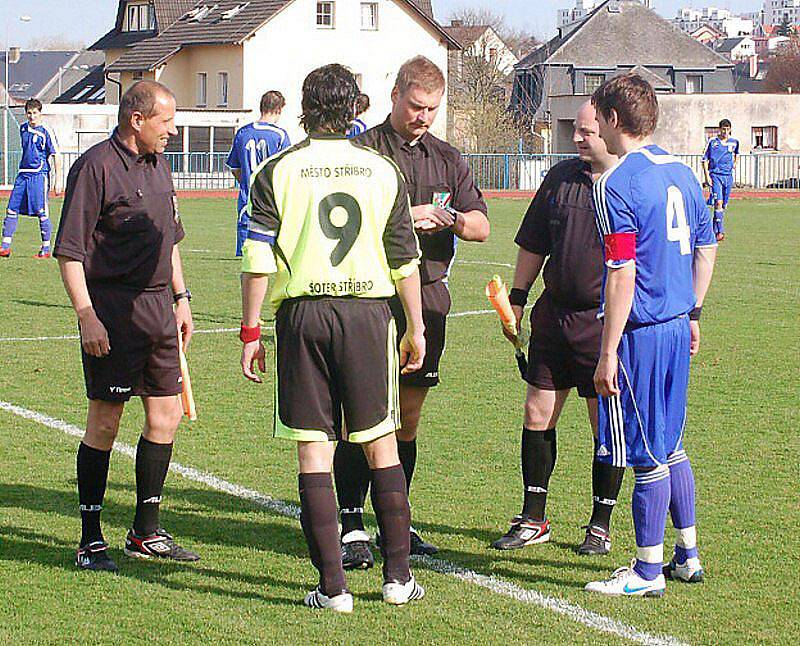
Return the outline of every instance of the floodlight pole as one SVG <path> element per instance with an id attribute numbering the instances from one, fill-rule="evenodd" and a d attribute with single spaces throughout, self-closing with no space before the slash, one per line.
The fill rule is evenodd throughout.
<path id="1" fill-rule="evenodd" d="M 5 87 L 4 116 L 3 139 L 3 184 L 8 186 L 8 137 L 9 115 L 10 106 L 9 95 L 10 90 L 9 83 L 9 57 L 10 53 L 9 40 L 9 19 L 6 15 L 5 28 L 5 72 L 4 81 Z M 21 22 L 28 22 L 31 20 L 30 16 L 23 15 L 18 17 Z"/>

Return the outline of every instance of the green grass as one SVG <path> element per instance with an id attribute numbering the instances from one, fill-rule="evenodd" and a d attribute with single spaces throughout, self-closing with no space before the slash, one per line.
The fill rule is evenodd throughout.
<path id="1" fill-rule="evenodd" d="M 687 444 L 697 479 L 699 541 L 708 580 L 701 586 L 670 584 L 666 597 L 654 601 L 589 597 L 582 584 L 628 562 L 634 547 L 629 507 L 632 479 L 628 473 L 614 521 L 614 550 L 609 558 L 579 558 L 574 552 L 589 512 L 591 441 L 583 402 L 572 396 L 559 423 L 559 457 L 548 506 L 554 537 L 551 543 L 508 554 L 486 549 L 518 509 L 520 494 L 518 458 L 523 386 L 494 316 L 480 315 L 450 319 L 442 385 L 430 394 L 420 434 L 420 456 L 412 499 L 415 525 L 454 563 L 571 602 L 651 633 L 663 633 L 694 643 L 762 642 L 794 643 L 800 631 L 800 606 L 796 586 L 800 515 L 796 492 L 800 463 L 797 324 L 799 220 L 795 201 L 773 200 L 732 202 L 727 218 L 728 240 L 721 246 L 715 279 L 704 309 L 702 349 L 693 366 Z M 588 643 L 620 641 L 539 607 L 519 602 L 418 566 L 417 576 L 429 592 L 425 601 L 397 610 L 379 600 L 380 569 L 349 574 L 357 611 L 350 618 L 308 611 L 298 603 L 315 578 L 297 522 L 175 475 L 167 481 L 162 524 L 204 558 L 197 566 L 132 562 L 121 555 L 122 538 L 133 516 L 134 492 L 132 460 L 122 455 L 113 456 L 103 524 L 122 571 L 118 577 L 77 572 L 72 563 L 79 530 L 74 470 L 76 438 L 0 410 L 0 643 L 127 642 L 255 642 Z M 281 499 L 297 503 L 294 445 L 271 438 L 272 377 L 259 387 L 241 378 L 237 334 L 196 334 L 189 355 L 200 420 L 182 425 L 174 460 Z M 228 200 L 184 200 L 181 207 L 187 234 L 182 250 L 198 329 L 239 326 L 238 262 L 233 259 L 234 207 Z M 34 261 L 38 232 L 34 219 L 22 218 L 11 259 L 0 262 L 0 338 L 71 335 L 77 327 L 53 261 Z M 1 342 L 0 399 L 82 426 L 86 408 L 77 340 L 52 340 L 41 342 Z M 511 268 L 483 263 L 514 263 L 512 239 L 526 202 L 496 200 L 491 203 L 492 235 L 486 245 L 461 244 L 452 279 L 454 312 L 486 309 L 482 286 L 494 272 L 510 280 Z M 134 400 L 123 418 L 120 440 L 134 445 L 142 422 L 141 406 Z"/>

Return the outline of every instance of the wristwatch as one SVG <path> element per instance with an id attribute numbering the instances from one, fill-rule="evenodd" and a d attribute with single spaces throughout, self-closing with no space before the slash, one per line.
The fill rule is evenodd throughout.
<path id="1" fill-rule="evenodd" d="M 191 301 L 192 297 L 191 293 L 188 288 L 183 291 L 176 293 L 173 296 L 174 302 L 176 303 L 183 298 L 187 298 L 187 301 Z"/>

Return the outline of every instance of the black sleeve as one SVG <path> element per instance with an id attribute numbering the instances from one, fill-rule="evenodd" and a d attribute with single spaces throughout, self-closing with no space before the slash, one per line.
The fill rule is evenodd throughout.
<path id="1" fill-rule="evenodd" d="M 388 264 L 391 269 L 397 269 L 415 259 L 419 258 L 420 254 L 417 237 L 414 230 L 407 187 L 404 179 L 399 169 L 395 169 L 397 178 L 397 194 L 383 234 L 383 242 Z"/>
<path id="2" fill-rule="evenodd" d="M 254 222 L 263 227 L 265 234 L 276 238 L 280 227 L 280 220 L 278 208 L 275 199 L 273 181 L 273 172 L 278 159 L 266 164 L 258 171 L 253 180 L 250 190 L 250 199 L 251 209 L 250 216 Z"/>
<path id="3" fill-rule="evenodd" d="M 54 248 L 54 256 L 82 261 L 86 258 L 86 251 L 102 212 L 103 204 L 103 174 L 102 167 L 98 168 L 91 160 L 84 157 L 75 162 L 69 172 L 66 185 L 64 202 Z"/>
<path id="4" fill-rule="evenodd" d="M 556 172 L 552 168 L 548 173 L 537 191 L 526 212 L 515 238 L 515 243 L 524 250 L 540 255 L 548 255 L 551 250 L 551 241 L 549 228 L 550 210 L 550 200 L 555 182 Z"/>

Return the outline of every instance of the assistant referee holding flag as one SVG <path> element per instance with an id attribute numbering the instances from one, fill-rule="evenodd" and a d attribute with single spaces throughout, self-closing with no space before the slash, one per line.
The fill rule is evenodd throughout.
<path id="1" fill-rule="evenodd" d="M 250 196 L 250 224 L 243 250 L 242 298 L 243 306 L 241 367 L 246 378 L 259 383 L 254 364 L 265 371 L 264 348 L 260 341 L 259 319 L 268 284 L 267 274 L 275 274 L 269 295 L 276 313 L 276 365 L 275 436 L 297 441 L 301 522 L 312 562 L 319 572 L 319 585 L 304 598 L 307 606 L 351 613 L 354 599 L 347 590 L 339 547 L 336 503 L 331 472 L 335 440 L 347 439 L 364 451 L 371 470 L 372 500 L 383 540 L 383 600 L 400 606 L 425 594 L 409 571 L 409 537 L 410 515 L 404 473 L 399 460 L 395 431 L 401 426 L 398 393 L 399 365 L 406 373 L 421 367 L 425 352 L 419 276 L 419 248 L 414 232 L 405 180 L 396 165 L 378 153 L 346 139 L 345 132 L 352 119 L 358 90 L 354 76 L 341 65 L 331 64 L 312 71 L 303 83 L 302 123 L 310 137 L 266 161 L 254 175 Z M 397 357 L 395 324 L 387 300 L 398 293 L 407 322 Z"/>
<path id="2" fill-rule="evenodd" d="M 110 139 L 93 146 L 77 160 L 70 170 L 55 248 L 64 284 L 78 318 L 87 395 L 89 401 L 86 431 L 77 454 L 77 478 L 83 532 L 75 563 L 82 569 L 117 571 L 99 526 L 111 454 L 125 404 L 133 395 L 141 396 L 146 419 L 135 457 L 137 501 L 133 526 L 126 538 L 125 555 L 140 558 L 165 558 L 182 561 L 197 561 L 200 556 L 181 547 L 159 525 L 159 503 L 172 452 L 173 439 L 183 413 L 179 399 L 182 388 L 178 347 L 179 329 L 187 345 L 193 328 L 189 294 L 184 282 L 178 244 L 184 236 L 168 161 L 162 156 L 170 136 L 177 135 L 174 121 L 176 106 L 172 91 L 157 82 L 142 81 L 133 85 L 120 100 L 118 124 Z"/>

